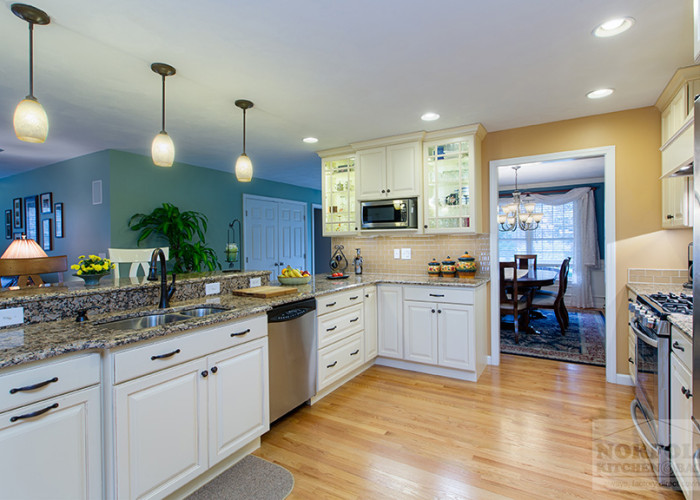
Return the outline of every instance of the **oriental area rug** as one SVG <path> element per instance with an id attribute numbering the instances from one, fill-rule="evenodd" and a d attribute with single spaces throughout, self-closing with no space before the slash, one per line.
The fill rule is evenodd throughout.
<path id="1" fill-rule="evenodd" d="M 530 319 L 530 325 L 540 334 L 519 333 L 519 344 L 515 344 L 514 333 L 511 324 L 501 324 L 501 353 L 519 355 L 600 366 L 605 366 L 605 318 L 601 312 L 582 310 L 575 311 L 569 310 L 569 325 L 563 337 L 553 311 L 547 310 L 539 310 L 545 315 L 545 319 Z"/>

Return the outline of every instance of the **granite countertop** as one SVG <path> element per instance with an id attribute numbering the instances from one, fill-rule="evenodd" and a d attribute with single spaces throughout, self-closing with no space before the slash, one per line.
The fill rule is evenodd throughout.
<path id="1" fill-rule="evenodd" d="M 326 279 L 326 275 L 316 275 L 308 285 L 297 286 L 297 293 L 267 299 L 230 295 L 220 295 L 172 303 L 169 309 L 157 309 L 156 305 L 119 312 L 90 316 L 88 321 L 79 324 L 70 319 L 0 328 L 0 368 L 41 360 L 67 353 L 93 349 L 109 349 L 145 340 L 166 336 L 266 312 L 275 306 L 370 284 L 384 283 L 414 285 L 431 285 L 465 287 L 479 287 L 488 282 L 489 277 L 477 277 L 468 279 L 448 278 L 435 278 L 427 276 L 376 274 L 365 274 L 360 276 L 352 275 L 347 279 L 337 280 Z M 227 311 L 198 318 L 137 330 L 114 330 L 105 321 L 141 316 L 153 312 L 171 312 L 206 305 L 217 305 Z"/>
<path id="2" fill-rule="evenodd" d="M 656 293 L 673 293 L 678 295 L 683 294 L 692 296 L 692 289 L 685 288 L 681 285 L 675 284 L 657 284 L 635 283 L 628 283 L 627 286 L 629 290 L 638 295 L 646 295 Z M 693 336 L 693 320 L 691 315 L 673 313 L 669 315 L 669 322 L 674 325 L 686 334 L 692 338 Z"/>

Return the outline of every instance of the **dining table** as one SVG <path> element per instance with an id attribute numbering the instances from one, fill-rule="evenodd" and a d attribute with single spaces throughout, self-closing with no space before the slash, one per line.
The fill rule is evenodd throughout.
<path id="1" fill-rule="evenodd" d="M 517 279 L 519 292 L 534 293 L 534 291 L 541 287 L 553 285 L 558 275 L 558 271 L 547 269 L 528 268 L 530 269 L 516 269 L 517 273 Z M 512 287 L 513 279 L 513 269 L 507 267 L 504 271 L 504 279 L 500 286 L 503 287 Z M 531 318 L 541 319 L 545 317 L 541 312 L 529 310 L 529 314 Z M 541 334 L 536 330 L 529 324 L 526 331 L 531 334 Z"/>

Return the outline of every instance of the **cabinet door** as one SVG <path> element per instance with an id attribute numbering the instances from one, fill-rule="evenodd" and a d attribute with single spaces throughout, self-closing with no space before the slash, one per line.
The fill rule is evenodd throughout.
<path id="1" fill-rule="evenodd" d="M 391 198 L 419 196 L 420 190 L 422 173 L 421 164 L 421 148 L 418 142 L 401 144 L 386 147 L 386 170 L 387 196 Z"/>
<path id="2" fill-rule="evenodd" d="M 404 331 L 404 359 L 412 361 L 434 364 L 437 363 L 437 308 L 436 304 L 423 302 L 411 301 L 404 301 L 404 323 L 406 327 Z"/>
<path id="3" fill-rule="evenodd" d="M 201 375 L 207 368 L 206 359 L 199 359 L 118 385 L 114 387 L 117 482 L 117 497 L 121 499 L 162 497 L 182 486 L 207 469 L 206 438 L 206 378 Z"/>
<path id="4" fill-rule="evenodd" d="M 662 227 L 667 228 L 672 228 L 689 227 L 689 192 L 688 188 L 689 184 L 688 177 L 680 176 L 682 177 L 668 177 L 662 179 Z"/>
<path id="5" fill-rule="evenodd" d="M 686 367 L 681 363 L 676 355 L 671 354 L 671 396 L 670 400 L 671 432 L 671 466 L 686 497 L 690 499 L 690 492 L 693 468 L 692 459 L 693 450 L 692 443 L 693 424 L 691 420 L 692 410 L 692 400 L 685 394 L 690 394 L 692 383 L 692 376 Z"/>
<path id="6" fill-rule="evenodd" d="M 355 158 L 351 156 L 342 156 L 340 157 L 323 158 L 322 162 L 323 168 L 322 184 L 323 226 L 323 236 L 335 236 L 356 234 L 358 227 L 356 216 L 356 179 Z"/>
<path id="7" fill-rule="evenodd" d="M 0 415 L 0 468 L 3 472 L 0 498 L 51 498 L 82 499 L 102 497 L 102 470 L 101 407 L 99 386 L 86 389 L 11 410 Z M 19 417 L 46 409 L 50 410 L 31 418 L 24 418 L 11 422 L 12 417 Z"/>
<path id="8" fill-rule="evenodd" d="M 468 305 L 446 304 L 437 304 L 438 310 L 437 318 L 438 328 L 438 365 L 465 370 L 476 370 L 475 353 L 476 348 L 474 306 Z"/>
<path id="9" fill-rule="evenodd" d="M 376 286 L 365 287 L 364 314 L 364 361 L 367 362 L 373 359 L 377 356 L 377 345 L 378 341 L 377 334 L 377 295 Z"/>
<path id="10" fill-rule="evenodd" d="M 371 200 L 387 197 L 386 168 L 386 147 L 380 147 L 366 150 L 358 151 L 356 156 L 357 160 L 358 175 L 357 200 Z"/>
<path id="11" fill-rule="evenodd" d="M 402 294 L 402 290 L 401 286 L 395 285 L 380 285 L 377 287 L 378 309 L 378 355 L 399 359 L 403 357 Z"/>
<path id="12" fill-rule="evenodd" d="M 269 429 L 269 397 L 268 354 L 267 337 L 212 355 L 208 357 L 209 385 L 209 466 L 211 467 Z"/>

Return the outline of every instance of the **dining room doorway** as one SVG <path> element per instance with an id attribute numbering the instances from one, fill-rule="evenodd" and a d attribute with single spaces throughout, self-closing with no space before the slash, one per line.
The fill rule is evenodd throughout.
<path id="1" fill-rule="evenodd" d="M 501 312 L 499 307 L 492 307 L 491 364 L 498 364 L 502 352 L 606 366 L 606 380 L 616 382 L 615 351 L 615 301 L 605 299 L 614 295 L 614 147 L 590 149 L 500 160 L 490 161 L 491 262 L 514 261 L 515 255 L 532 255 L 537 261 L 518 261 L 518 276 L 526 275 L 519 282 L 519 294 L 524 290 L 531 300 L 525 324 L 526 334 L 521 333 L 516 344 L 511 328 L 501 328 Z M 500 266 L 491 266 L 492 304 L 501 304 Z M 566 260 L 567 266 L 566 294 L 561 293 L 561 271 Z M 520 212 L 513 212 L 518 195 Z M 535 285 L 528 287 L 528 281 L 536 277 Z M 561 304 L 566 304 L 563 314 L 559 314 Z M 537 277 L 528 266 L 538 269 Z"/>

